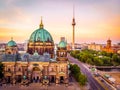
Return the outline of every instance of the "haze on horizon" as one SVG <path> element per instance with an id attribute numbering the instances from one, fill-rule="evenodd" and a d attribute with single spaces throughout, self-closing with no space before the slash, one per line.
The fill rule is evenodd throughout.
<path id="1" fill-rule="evenodd" d="M 120 0 L 0 0 L 0 42 L 8 42 L 13 36 L 13 39 L 17 42 L 25 42 L 25 40 L 28 40 L 33 31 L 34 31 L 39 28 L 40 21 L 42 15 L 43 19 L 44 28 L 50 32 L 53 38 L 54 42 L 58 42 L 60 41 L 60 37 L 66 37 L 68 43 L 72 42 L 72 28 L 73 8 L 73 3 L 75 7 L 75 11 L 76 29 L 75 34 L 76 42 L 81 43 L 89 43 L 93 42 L 100 43 L 106 43 L 107 39 L 110 38 L 114 44 L 120 42 L 120 8 L 119 3 L 120 5 Z"/>

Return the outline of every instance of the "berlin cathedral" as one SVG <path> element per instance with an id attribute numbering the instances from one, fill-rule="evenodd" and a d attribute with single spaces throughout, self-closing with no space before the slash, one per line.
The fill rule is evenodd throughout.
<path id="1" fill-rule="evenodd" d="M 30 37 L 27 45 L 27 49 L 26 53 L 22 54 L 18 53 L 18 48 L 16 42 L 12 39 L 8 42 L 5 49 L 5 53 L 3 56 L 2 62 L 4 66 L 4 79 L 5 83 L 12 83 L 12 84 L 29 82 L 30 83 L 37 83 L 48 84 L 53 83 L 57 84 L 61 83 L 68 84 L 69 82 L 69 64 L 67 56 L 67 44 L 65 41 L 61 40 L 58 45 L 57 48 L 56 52 L 55 53 L 54 47 L 55 47 L 53 39 L 50 33 L 45 29 L 41 18 L 41 22 L 38 29 L 33 32 Z"/>

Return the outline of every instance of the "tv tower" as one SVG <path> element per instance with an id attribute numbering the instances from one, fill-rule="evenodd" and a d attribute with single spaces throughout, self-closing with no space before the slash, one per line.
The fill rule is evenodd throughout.
<path id="1" fill-rule="evenodd" d="M 75 17 L 74 6 L 73 7 L 73 16 L 72 23 L 73 31 L 72 35 L 73 33 L 72 38 L 72 50 L 76 49 L 75 48 L 75 25 L 76 25 L 75 21 Z"/>

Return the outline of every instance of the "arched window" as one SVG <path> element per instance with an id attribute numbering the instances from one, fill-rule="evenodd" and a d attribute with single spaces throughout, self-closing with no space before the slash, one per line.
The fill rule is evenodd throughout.
<path id="1" fill-rule="evenodd" d="M 8 70 L 9 73 L 11 71 L 9 67 Z"/>
<path id="2" fill-rule="evenodd" d="M 53 67 L 51 71 L 53 72 L 54 71 Z"/>
<path id="3" fill-rule="evenodd" d="M 21 71 L 21 68 L 18 68 L 18 71 Z"/>
<path id="4" fill-rule="evenodd" d="M 64 71 L 62 67 L 61 70 L 62 73 Z"/>

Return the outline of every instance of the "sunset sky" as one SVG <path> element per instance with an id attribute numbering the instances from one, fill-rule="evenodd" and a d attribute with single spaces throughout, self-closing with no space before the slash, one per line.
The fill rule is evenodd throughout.
<path id="1" fill-rule="evenodd" d="M 0 0 L 0 43 L 3 42 L 8 42 L 13 36 L 13 39 L 17 42 L 25 42 L 25 40 L 28 40 L 33 31 L 34 31 L 39 28 L 39 26 L 41 17 L 42 15 L 43 19 L 44 28 L 50 32 L 53 38 L 54 42 L 58 42 L 60 41 L 60 37 L 66 37 L 67 41 L 70 43 L 72 40 L 72 28 L 73 8 L 73 4 L 75 7 L 75 13 L 76 27 L 75 34 L 76 42 L 81 43 L 89 43 L 93 42 L 100 43 L 106 43 L 106 41 L 109 37 L 111 39 L 113 43 L 117 43 L 120 42 L 120 0 Z"/>

